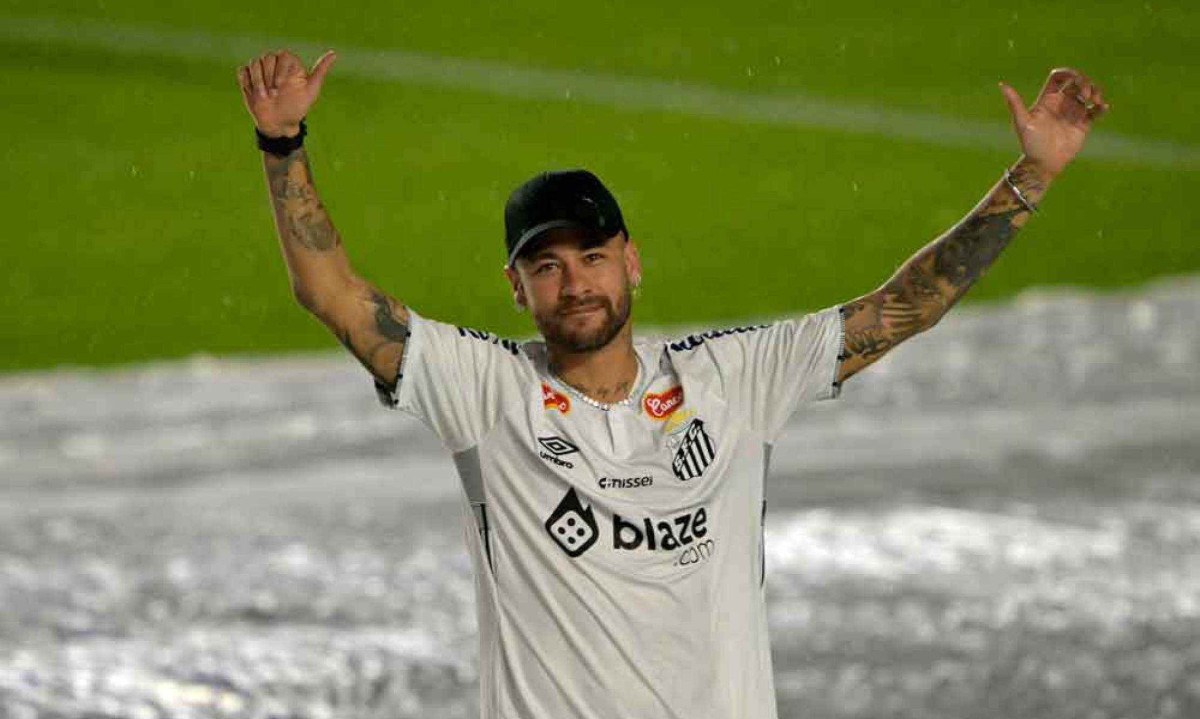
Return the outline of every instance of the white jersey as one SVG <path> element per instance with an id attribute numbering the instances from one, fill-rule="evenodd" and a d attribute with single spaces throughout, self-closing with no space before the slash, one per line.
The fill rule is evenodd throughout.
<path id="1" fill-rule="evenodd" d="M 426 319 L 410 311 L 410 333 L 395 393 L 376 383 L 381 401 L 421 418 L 451 451 L 464 487 L 467 539 L 476 577 L 481 705 L 483 719 L 774 719 L 777 715 L 764 600 L 764 483 L 772 443 L 792 412 L 805 401 L 837 397 L 844 328 L 839 306 L 792 320 L 700 334 L 669 342 L 634 342 L 641 368 L 633 394 L 636 402 L 605 411 L 583 402 L 547 371 L 546 346 L 540 341 L 520 343 Z"/>

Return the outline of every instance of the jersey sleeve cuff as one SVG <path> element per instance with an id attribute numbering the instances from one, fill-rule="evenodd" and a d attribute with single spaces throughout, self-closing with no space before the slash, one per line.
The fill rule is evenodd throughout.
<path id="1" fill-rule="evenodd" d="M 833 373 L 828 385 L 827 399 L 835 399 L 839 397 L 841 392 L 841 383 L 838 379 L 844 360 L 848 357 L 845 345 L 845 319 L 846 311 L 843 304 L 836 307 L 837 317 L 837 326 L 835 352 L 837 357 L 833 363 Z"/>
<path id="2" fill-rule="evenodd" d="M 419 349 L 422 343 L 418 329 L 423 319 L 409 307 L 409 334 L 400 361 L 396 381 L 394 385 L 390 387 L 377 378 L 373 378 L 376 395 L 381 405 L 388 409 L 401 409 L 408 404 L 407 390 L 409 383 L 403 381 L 411 364 L 411 358 Z"/>

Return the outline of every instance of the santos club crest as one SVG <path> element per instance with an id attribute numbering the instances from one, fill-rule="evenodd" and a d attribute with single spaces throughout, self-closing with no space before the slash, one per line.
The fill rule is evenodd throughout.
<path id="1" fill-rule="evenodd" d="M 692 420 L 687 426 L 686 430 L 677 439 L 677 444 L 672 463 L 672 469 L 676 477 L 682 481 L 687 481 L 700 476 L 711 463 L 715 457 L 715 446 L 711 438 L 705 430 L 703 421 L 697 418 Z"/>

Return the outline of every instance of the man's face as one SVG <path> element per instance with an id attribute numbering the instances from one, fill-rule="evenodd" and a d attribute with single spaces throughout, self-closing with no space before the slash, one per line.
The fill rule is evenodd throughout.
<path id="1" fill-rule="evenodd" d="M 636 249 L 621 232 L 605 240 L 598 240 L 569 227 L 549 231 L 515 261 L 516 269 L 506 269 L 517 303 L 529 309 L 538 328 L 548 344 L 570 352 L 590 352 L 606 346 L 618 335 L 630 318 L 633 283 L 641 271 Z"/>

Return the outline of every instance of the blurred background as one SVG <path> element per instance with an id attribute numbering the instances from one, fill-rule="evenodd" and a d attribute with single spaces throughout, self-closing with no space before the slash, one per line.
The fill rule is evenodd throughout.
<path id="1" fill-rule="evenodd" d="M 997 82 L 1013 84 L 1031 104 L 1051 67 L 1077 66 L 1101 85 L 1113 109 L 1005 255 L 943 322 L 849 383 L 841 399 L 800 411 L 780 446 L 768 486 L 767 585 L 781 717 L 1183 717 L 1200 715 L 1200 450 L 1200 250 L 1197 7 L 1187 2 L 749 3 L 391 3 L 203 2 L 168 8 L 149 2 L 8 0 L 0 5 L 0 108 L 7 230 L 0 281 L 0 716 L 469 717 L 478 715 L 473 599 L 452 465 L 423 426 L 377 406 L 368 375 L 292 298 L 235 69 L 262 51 L 292 48 L 310 62 L 330 47 L 340 56 L 308 121 L 315 180 L 358 272 L 427 316 L 524 338 L 534 330 L 512 307 L 502 276 L 502 206 L 511 188 L 542 169 L 588 166 L 616 192 L 647 269 L 635 319 L 651 335 L 821 309 L 875 289 L 909 256 L 968 212 L 1020 153 Z"/>

